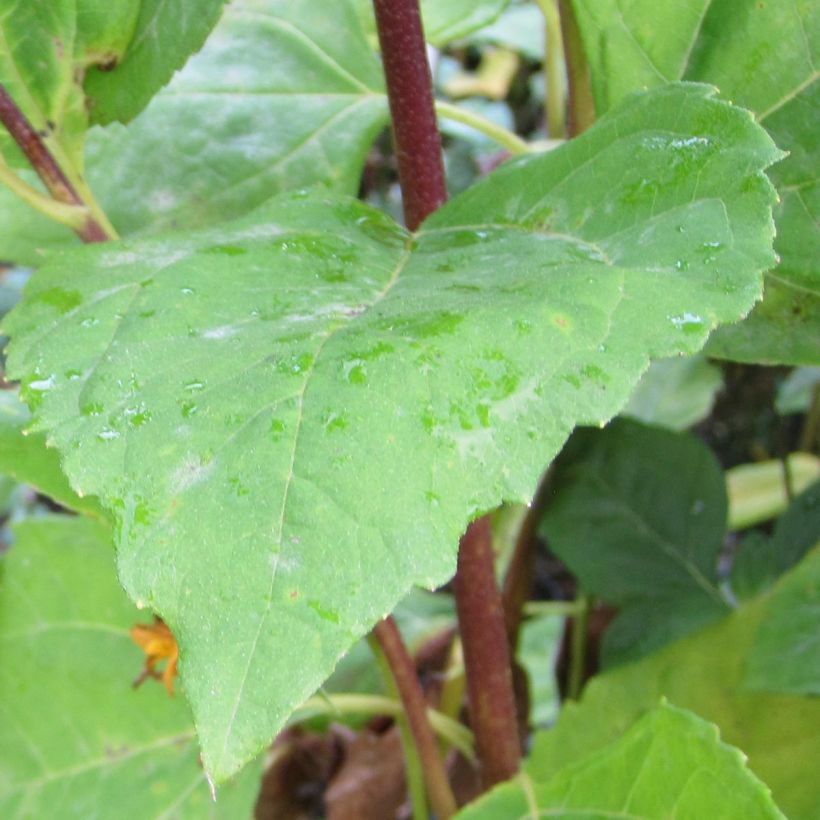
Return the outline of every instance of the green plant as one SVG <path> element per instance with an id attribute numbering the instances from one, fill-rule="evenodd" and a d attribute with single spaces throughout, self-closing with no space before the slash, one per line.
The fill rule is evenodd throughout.
<path id="1" fill-rule="evenodd" d="M 25 409 L 11 390 L 0 393 L 0 469 L 82 515 L 24 520 L 4 561 L 0 596 L 0 803 L 4 816 L 247 816 L 256 798 L 264 748 L 294 715 L 319 721 L 322 683 L 330 712 L 390 713 L 398 719 L 414 816 L 452 816 L 458 809 L 442 751 L 477 757 L 482 791 L 502 783 L 463 811 L 465 818 L 629 810 L 636 816 L 782 816 L 766 786 L 789 816 L 809 818 L 820 797 L 804 763 L 818 753 L 820 677 L 807 652 L 816 600 L 817 486 L 786 486 L 792 502 L 772 532 L 746 535 L 729 574 L 720 564 L 727 516 L 723 474 L 709 451 L 686 434 L 620 420 L 599 431 L 619 410 L 679 430 L 705 415 L 721 378 L 697 353 L 743 362 L 817 365 L 817 272 L 807 248 L 816 242 L 813 122 L 820 15 L 810 6 L 702 0 L 693 4 L 539 2 L 553 46 L 566 50 L 569 131 L 567 143 L 542 151 L 467 107 L 434 101 L 417 0 L 338 1 L 319 11 L 306 0 L 234 0 L 209 38 L 223 3 L 123 2 L 114 14 L 69 1 L 13 5 L 0 21 L 0 179 L 7 183 L 0 256 L 39 267 L 4 324 L 8 378 L 18 380 Z M 603 642 L 604 671 L 550 729 L 537 732 L 522 774 L 514 659 L 538 619 L 529 600 L 539 532 L 575 575 L 578 595 L 539 611 L 573 616 L 567 692 L 580 692 L 595 597 L 621 607 Z M 414 586 L 441 587 L 452 576 L 460 640 L 432 718 L 392 612 Z M 448 202 L 435 106 L 441 115 L 465 123 L 519 154 Z M 180 644 L 180 684 L 194 716 L 157 686 L 129 691 L 140 660 L 127 629 L 153 612 L 161 616 Z M 390 109 L 405 225 L 354 197 L 367 153 Z M 422 2 L 434 43 L 443 47 L 498 18 L 506 2 Z M 391 697 L 389 709 L 368 683 L 357 700 L 338 682 L 355 667 L 356 651 L 336 666 L 367 632 Z M 551 53 L 546 61 L 549 124 L 562 126 L 561 66 Z M 505 537 L 504 514 L 536 497 Z M 691 667 L 700 652 L 715 659 L 713 677 Z M 750 756 L 751 771 L 705 720 Z M 141 616 L 118 589 L 109 545 L 114 541 L 119 579 Z M 466 688 L 471 735 L 457 721 Z M 496 584 L 498 543 L 507 565 L 501 588 Z M 766 713 L 765 731 L 748 731 L 757 713 Z M 805 428 L 818 413 L 815 389 Z M 414 597 L 408 612 L 429 611 Z"/>

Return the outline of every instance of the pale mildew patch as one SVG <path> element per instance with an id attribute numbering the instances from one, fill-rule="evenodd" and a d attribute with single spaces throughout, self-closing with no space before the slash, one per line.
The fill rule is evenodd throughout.
<path id="1" fill-rule="evenodd" d="M 234 325 L 225 325 L 210 329 L 202 333 L 203 338 L 218 340 L 226 339 L 238 333 L 239 329 Z"/>
<path id="2" fill-rule="evenodd" d="M 215 470 L 216 462 L 212 461 L 206 464 L 202 464 L 199 458 L 192 456 L 188 456 L 173 473 L 170 479 L 170 490 L 172 494 L 177 494 L 187 490 L 211 476 Z"/>

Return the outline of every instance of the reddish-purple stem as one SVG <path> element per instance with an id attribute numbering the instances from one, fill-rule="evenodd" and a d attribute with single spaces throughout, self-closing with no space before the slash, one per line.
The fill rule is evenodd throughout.
<path id="1" fill-rule="evenodd" d="M 521 751 L 517 725 L 509 645 L 501 598 L 495 578 L 490 522 L 488 516 L 473 521 L 461 539 L 455 583 L 455 595 L 464 656 L 470 718 L 481 768 L 482 783 L 485 789 L 514 776 L 518 770 Z"/>
<path id="2" fill-rule="evenodd" d="M 441 147 L 434 106 L 431 75 L 427 58 L 418 0 L 373 0 L 386 79 L 406 227 L 414 231 L 426 217 L 446 201 L 447 195 Z"/>
<path id="3" fill-rule="evenodd" d="M 406 648 L 394 619 L 388 616 L 372 630 L 387 661 L 403 704 L 406 718 L 421 764 L 428 796 L 436 816 L 445 820 L 456 813 L 457 808 L 435 737 L 427 716 L 427 705 L 418 678 L 415 666 Z"/>
<path id="4" fill-rule="evenodd" d="M 34 128 L 13 100 L 4 85 L 0 84 L 0 120 L 28 160 L 30 164 L 40 178 L 53 199 L 66 204 L 83 207 L 85 204 L 44 143 L 40 135 Z M 76 231 L 82 241 L 89 243 L 106 241 L 110 238 L 105 231 L 93 217 L 89 215 L 84 226 Z"/>

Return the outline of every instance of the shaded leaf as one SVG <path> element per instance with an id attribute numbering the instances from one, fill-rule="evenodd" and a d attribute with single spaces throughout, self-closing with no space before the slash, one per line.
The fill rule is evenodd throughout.
<path id="1" fill-rule="evenodd" d="M 70 487 L 68 481 L 61 469 L 58 453 L 53 449 L 46 449 L 46 435 L 40 433 L 24 434 L 31 421 L 29 410 L 19 399 L 16 392 L 11 390 L 0 390 L 0 472 L 32 486 L 40 492 L 69 509 L 103 518 L 105 514 L 94 496 L 80 498 Z"/>
<path id="2" fill-rule="evenodd" d="M 779 154 L 745 113 L 712 99 L 708 87 L 682 85 L 633 98 L 583 137 L 555 151 L 510 163 L 433 215 L 418 234 L 410 235 L 382 214 L 352 200 L 297 195 L 279 198 L 241 222 L 199 233 L 80 249 L 42 269 L 5 325 L 13 337 L 8 368 L 60 448 L 74 487 L 100 495 L 117 516 L 120 576 L 131 596 L 157 610 L 180 641 L 180 674 L 195 712 L 206 768 L 222 780 L 251 758 L 332 669 L 341 654 L 415 584 L 436 586 L 453 573 L 458 538 L 470 518 L 504 500 L 528 500 L 541 472 L 576 423 L 601 422 L 621 408 L 650 357 L 695 351 L 718 322 L 737 320 L 760 293 L 760 272 L 771 262 L 770 186 L 760 171 Z M 671 165 L 665 148 L 687 145 L 693 129 L 701 140 Z M 700 264 L 697 248 L 710 247 L 709 265 Z M 54 378 L 48 390 L 34 390 L 31 383 Z"/>
<path id="3" fill-rule="evenodd" d="M 677 430 L 686 429 L 706 417 L 711 410 L 715 397 L 723 382 L 720 370 L 708 362 L 703 355 L 654 361 L 642 378 L 622 413 L 648 424 L 655 424 Z"/>
<path id="4" fill-rule="evenodd" d="M 225 786 L 214 804 L 198 759 L 198 751 L 190 715 L 182 698 L 170 699 L 160 685 L 133 690 L 130 683 L 141 663 L 140 652 L 128 637 L 128 627 L 141 615 L 126 598 L 116 580 L 109 529 L 80 518 L 52 517 L 17 524 L 15 547 L 2 559 L 0 587 L 0 814 L 9 820 L 37 817 L 44 820 L 76 817 L 153 819 L 163 816 L 179 818 L 249 818 L 258 787 L 259 766 L 250 766 L 235 783 Z"/>
<path id="5" fill-rule="evenodd" d="M 518 780 L 502 785 L 456 816 L 461 820 L 495 820 L 499 818 L 533 818 L 550 816 L 576 820 L 615 817 L 655 820 L 662 817 L 721 818 L 785 818 L 772 801 L 769 789 L 747 769 L 743 753 L 721 741 L 716 727 L 690 712 L 663 703 L 637 720 L 620 738 L 562 768 L 546 783 L 531 783 L 524 774 Z M 533 757 L 544 751 L 542 746 L 535 749 Z"/>
<path id="6" fill-rule="evenodd" d="M 748 658 L 744 682 L 747 689 L 813 695 L 820 694 L 820 581 L 820 550 L 814 550 L 772 592 L 767 605 L 767 616 L 762 622 Z"/>
<path id="7" fill-rule="evenodd" d="M 820 517 L 817 512 L 820 501 L 820 482 L 816 482 L 794 499 L 785 512 L 777 521 L 771 536 L 755 531 L 746 536 L 740 543 L 733 562 L 730 581 L 733 593 L 739 600 L 748 599 L 770 588 L 780 576 L 800 561 L 804 555 L 820 541 Z"/>
<path id="8" fill-rule="evenodd" d="M 557 492 L 545 509 L 542 526 L 548 544 L 575 574 L 582 589 L 619 607 L 619 614 L 604 635 L 603 662 L 618 663 L 638 657 L 727 613 L 730 608 L 721 591 L 717 571 L 726 523 L 726 495 L 723 473 L 711 452 L 694 437 L 619 419 L 603 430 L 578 430 L 561 458 L 555 478 Z"/>
<path id="9" fill-rule="evenodd" d="M 718 726 L 724 741 L 741 749 L 748 755 L 750 769 L 772 789 L 774 799 L 791 820 L 814 820 L 820 799 L 820 787 L 814 774 L 820 750 L 820 699 L 778 694 L 743 692 L 742 685 L 745 663 L 760 623 L 766 616 L 766 597 L 744 605 L 726 618 L 639 661 L 591 679 L 579 704 L 566 704 L 554 729 L 536 734 L 527 771 L 536 780 L 545 781 L 557 775 L 562 768 L 613 742 L 640 716 L 654 707 L 662 696 L 678 707 L 689 709 Z"/>
<path id="10" fill-rule="evenodd" d="M 808 411 L 815 391 L 820 383 L 820 366 L 814 367 L 802 367 L 794 369 L 778 388 L 775 404 L 778 414 L 787 415 L 793 413 L 800 413 Z"/>
<path id="11" fill-rule="evenodd" d="M 779 267 L 767 277 L 766 297 L 745 323 L 720 331 L 709 344 L 710 354 L 751 362 L 814 364 L 820 355 L 820 232 L 816 229 L 820 213 L 820 183 L 816 175 L 820 154 L 816 137 L 820 89 L 817 66 L 820 61 L 820 5 L 804 2 L 759 2 L 755 0 L 691 0 L 685 3 L 638 0 L 573 0 L 592 74 L 597 113 L 603 113 L 630 91 L 681 79 L 715 82 L 725 98 L 751 109 L 781 147 L 791 154 L 771 175 L 782 199 L 777 209 Z"/>

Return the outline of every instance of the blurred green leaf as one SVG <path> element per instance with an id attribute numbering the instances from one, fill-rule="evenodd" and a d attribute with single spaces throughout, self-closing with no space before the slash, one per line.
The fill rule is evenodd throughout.
<path id="1" fill-rule="evenodd" d="M 722 376 L 720 370 L 709 362 L 702 354 L 684 358 L 666 359 L 653 361 L 621 414 L 635 418 L 647 424 L 654 424 L 677 430 L 684 430 L 705 418 L 710 412 L 716 395 L 722 386 Z"/>
<path id="2" fill-rule="evenodd" d="M 105 514 L 94 496 L 79 497 L 71 488 L 60 466 L 60 461 L 57 451 L 46 447 L 46 436 L 42 433 L 24 433 L 31 423 L 29 410 L 20 400 L 16 392 L 12 390 L 0 390 L 0 472 L 8 475 L 20 482 L 28 484 L 66 508 L 104 519 Z"/>
<path id="3" fill-rule="evenodd" d="M 751 690 L 813 695 L 820 695 L 820 579 L 820 549 L 815 549 L 773 590 L 767 603 L 767 614 L 761 623 L 747 661 L 744 685 Z M 814 511 L 817 519 L 818 507 L 815 502 Z"/>
<path id="4" fill-rule="evenodd" d="M 775 524 L 772 534 L 768 536 L 759 531 L 752 531 L 740 541 L 733 560 L 731 576 L 732 593 L 740 600 L 747 600 L 770 588 L 782 574 L 799 562 L 806 553 L 820 541 L 820 517 L 817 512 L 820 507 L 820 482 L 816 482 L 796 497 Z"/>
<path id="5" fill-rule="evenodd" d="M 799 367 L 792 371 L 778 389 L 775 405 L 778 412 L 782 415 L 807 412 L 810 407 L 815 390 L 820 383 L 820 366 L 816 367 Z"/>
<path id="6" fill-rule="evenodd" d="M 555 669 L 564 631 L 565 618 L 558 616 L 543 616 L 526 619 L 521 626 L 517 659 L 527 672 L 530 696 L 530 720 L 534 725 L 543 726 L 553 722 L 558 713 L 560 701 Z"/>
<path id="7" fill-rule="evenodd" d="M 127 634 L 131 625 L 146 618 L 128 601 L 116 580 L 110 530 L 86 519 L 55 516 L 15 525 L 16 545 L 2 558 L 0 587 L 0 815 L 7 820 L 83 818 L 149 820 L 160 818 L 250 818 L 259 784 L 260 765 L 250 766 L 236 781 L 222 788 L 214 804 L 198 758 L 198 750 L 190 714 L 182 697 L 169 698 L 164 688 L 149 681 L 135 692 L 130 684 L 142 667 L 143 655 Z"/>

